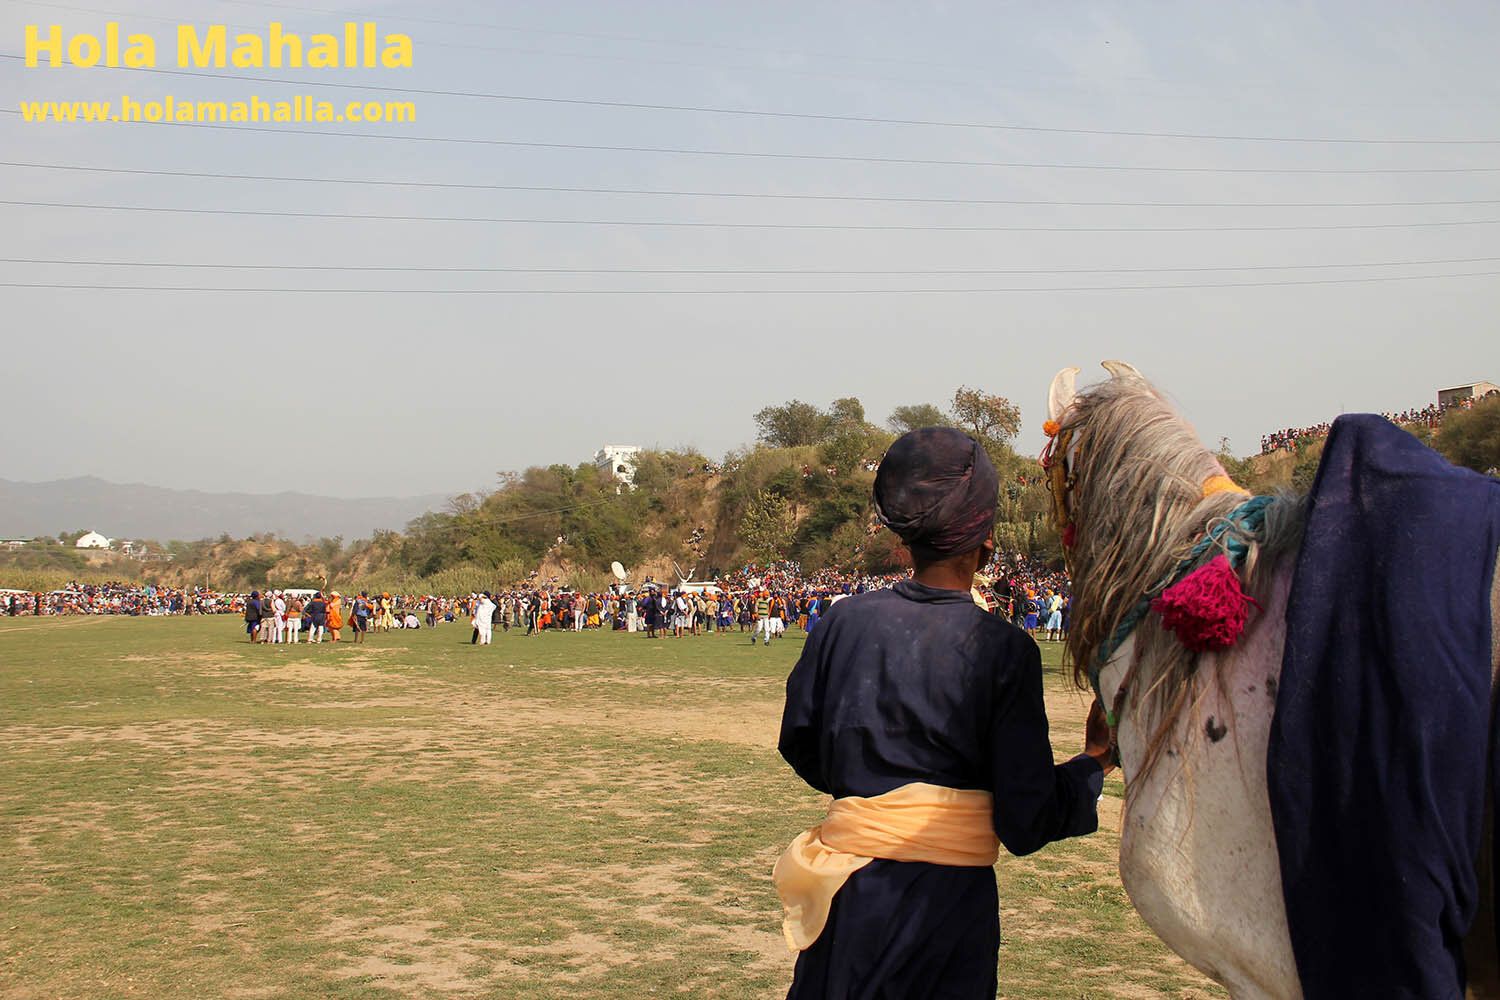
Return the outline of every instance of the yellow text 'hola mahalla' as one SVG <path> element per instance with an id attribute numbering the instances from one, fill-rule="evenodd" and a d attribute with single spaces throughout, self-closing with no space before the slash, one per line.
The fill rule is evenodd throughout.
<path id="1" fill-rule="evenodd" d="M 319 33 L 305 37 L 284 31 L 280 22 L 271 22 L 265 35 L 246 33 L 230 36 L 225 25 L 198 26 L 183 24 L 176 28 L 176 66 L 180 68 L 411 68 L 413 52 L 412 41 L 408 35 L 392 33 L 379 38 L 375 22 L 345 23 L 342 35 Z M 102 37 L 85 33 L 65 37 L 59 25 L 50 25 L 45 33 L 36 25 L 26 25 L 24 58 L 26 67 L 70 65 L 88 67 L 102 64 L 108 67 L 153 68 L 157 65 L 157 44 L 153 35 L 136 33 L 122 37 L 118 23 L 109 22 Z"/>

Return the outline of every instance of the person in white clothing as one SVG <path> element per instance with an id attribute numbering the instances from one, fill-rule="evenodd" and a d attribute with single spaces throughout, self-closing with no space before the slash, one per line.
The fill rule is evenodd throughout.
<path id="1" fill-rule="evenodd" d="M 479 631 L 479 644 L 484 645 L 492 644 L 493 618 L 496 607 L 489 592 L 484 592 L 476 606 L 473 619 L 474 627 Z"/>
<path id="2" fill-rule="evenodd" d="M 287 642 L 297 645 L 302 624 L 304 605 L 300 597 L 294 594 L 288 602 L 288 607 L 286 619 L 287 631 Z"/>
<path id="3" fill-rule="evenodd" d="M 283 593 L 279 590 L 274 593 L 273 606 L 275 616 L 274 621 L 274 643 L 280 643 L 286 642 L 287 616 L 287 605 Z"/>

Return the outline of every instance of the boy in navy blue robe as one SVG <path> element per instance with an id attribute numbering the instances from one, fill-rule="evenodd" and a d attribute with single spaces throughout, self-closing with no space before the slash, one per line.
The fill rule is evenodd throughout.
<path id="1" fill-rule="evenodd" d="M 1085 752 L 1058 766 L 1053 761 L 1044 706 L 1039 648 L 1024 632 L 977 607 L 969 594 L 974 574 L 990 557 L 999 478 L 981 446 L 950 428 L 927 428 L 902 436 L 881 463 L 875 486 L 876 513 L 911 548 L 916 574 L 892 588 L 839 601 L 826 610 L 789 678 L 779 746 L 782 755 L 808 784 L 837 798 L 878 796 L 914 782 L 993 794 L 993 832 L 1012 854 L 1026 855 L 1055 840 L 1093 832 L 1108 755 L 1108 730 L 1097 704 L 1089 715 Z M 833 898 L 826 925 L 813 943 L 799 954 L 789 998 L 994 998 L 1000 933 L 994 869 L 877 858 L 851 874 Z"/>

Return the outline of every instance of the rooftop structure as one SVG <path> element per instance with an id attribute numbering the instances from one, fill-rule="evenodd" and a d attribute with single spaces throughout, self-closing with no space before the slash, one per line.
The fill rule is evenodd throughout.
<path id="1" fill-rule="evenodd" d="M 595 453 L 594 460 L 596 467 L 609 472 L 619 482 L 633 486 L 636 460 L 642 450 L 639 446 L 606 444 Z"/>
<path id="2" fill-rule="evenodd" d="M 1441 408 L 1461 403 L 1468 399 L 1476 399 L 1484 396 L 1489 392 L 1500 391 L 1500 385 L 1487 381 L 1479 381 L 1465 384 L 1438 390 L 1438 403 Z"/>

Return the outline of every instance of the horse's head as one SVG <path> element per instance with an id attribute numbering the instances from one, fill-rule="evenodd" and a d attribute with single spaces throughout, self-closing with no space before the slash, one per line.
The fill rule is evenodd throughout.
<path id="1" fill-rule="evenodd" d="M 1243 491 L 1228 480 L 1220 463 L 1162 395 L 1132 366 L 1122 361 L 1104 361 L 1111 378 L 1079 391 L 1076 386 L 1077 367 L 1063 369 L 1054 379 L 1049 392 L 1046 430 L 1051 439 L 1043 456 L 1052 495 L 1053 517 L 1062 539 L 1075 590 L 1075 616 L 1068 640 L 1079 673 L 1085 672 L 1130 606 L 1182 557 L 1209 518 L 1220 516 L 1243 500 Z"/>
<path id="2" fill-rule="evenodd" d="M 1063 538 L 1065 551 L 1071 561 L 1078 521 L 1074 511 L 1086 481 L 1080 474 L 1087 459 L 1093 457 L 1094 448 L 1085 448 L 1085 439 L 1098 436 L 1101 424 L 1113 422 L 1099 419 L 1096 411 L 1117 412 L 1129 409 L 1134 423 L 1144 426 L 1175 417 L 1175 413 L 1138 370 L 1126 362 L 1109 360 L 1100 363 L 1111 375 L 1108 381 L 1079 393 L 1076 386 L 1078 366 L 1064 368 L 1055 376 L 1048 393 L 1048 416 L 1044 429 L 1051 439 L 1041 459 L 1047 470 L 1054 524 Z M 1098 469 L 1091 469 L 1087 479 L 1088 486 L 1098 486 Z"/>

